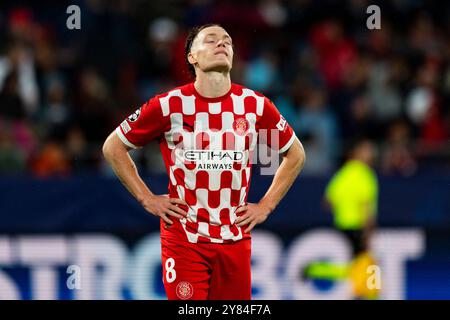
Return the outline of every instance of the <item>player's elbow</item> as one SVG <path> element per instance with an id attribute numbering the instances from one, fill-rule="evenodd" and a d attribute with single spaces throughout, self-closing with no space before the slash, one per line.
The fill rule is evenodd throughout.
<path id="1" fill-rule="evenodd" d="M 111 162 L 114 157 L 114 153 L 115 153 L 117 148 L 116 144 L 114 140 L 114 133 L 113 133 L 111 134 L 110 134 L 103 144 L 102 148 L 102 152 L 105 159 L 109 162 Z"/>
<path id="2" fill-rule="evenodd" d="M 305 163 L 306 159 L 306 154 L 302 144 L 301 143 L 297 138 L 293 145 L 292 156 L 293 166 L 295 169 L 295 173 L 298 175 L 301 171 Z"/>
<path id="3" fill-rule="evenodd" d="M 306 159 L 306 153 L 303 146 L 299 140 L 299 147 L 300 147 L 298 160 L 299 170 L 300 172 L 303 167 L 305 163 Z"/>
<path id="4" fill-rule="evenodd" d="M 108 137 L 103 144 L 102 149 L 102 153 L 105 159 L 109 162 L 109 161 L 111 154 L 111 143 Z"/>

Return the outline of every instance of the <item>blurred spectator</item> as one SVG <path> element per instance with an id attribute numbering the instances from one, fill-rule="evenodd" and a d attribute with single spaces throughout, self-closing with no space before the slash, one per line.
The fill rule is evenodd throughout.
<path id="1" fill-rule="evenodd" d="M 95 160 L 92 154 L 90 154 L 88 145 L 84 134 L 82 130 L 78 127 L 73 127 L 68 130 L 66 140 L 67 156 L 71 163 L 70 166 L 74 172 L 80 172 L 87 171 L 94 166 Z"/>
<path id="2" fill-rule="evenodd" d="M 266 95 L 271 93 L 269 91 L 274 90 L 273 86 L 276 85 L 278 79 L 277 70 L 278 60 L 277 56 L 272 53 L 273 52 L 265 51 L 263 53 L 250 61 L 247 65 L 245 72 L 245 77 L 244 84 L 248 87 L 253 89 L 257 91 L 264 92 Z"/>
<path id="3" fill-rule="evenodd" d="M 0 174 L 16 174 L 25 172 L 26 166 L 26 155 L 22 151 L 17 145 L 14 140 L 11 129 L 6 123 L 2 122 L 0 125 Z"/>
<path id="4" fill-rule="evenodd" d="M 23 103 L 24 109 L 28 115 L 31 115 L 37 111 L 38 103 L 39 99 L 38 90 L 34 69 L 34 62 L 31 54 L 27 48 L 23 44 L 13 43 L 10 47 L 7 55 L 0 58 L 0 90 L 2 89 L 9 74 L 14 73 L 15 88 Z"/>
<path id="5" fill-rule="evenodd" d="M 297 121 L 298 121 L 297 114 L 294 103 L 292 99 L 289 95 L 285 94 L 280 94 L 274 98 L 274 103 L 277 108 L 290 125 L 294 128 L 298 128 Z"/>
<path id="6" fill-rule="evenodd" d="M 416 82 L 416 87 L 408 94 L 406 106 L 407 116 L 417 125 L 422 125 L 433 104 L 434 98 L 434 91 L 437 81 L 437 75 L 438 75 L 436 67 L 432 65 L 423 65 L 419 67 Z"/>
<path id="7" fill-rule="evenodd" d="M 338 129 L 336 119 L 329 106 L 327 105 L 325 92 L 319 88 L 312 88 L 309 92 L 304 105 L 299 112 L 296 131 L 298 131 L 300 138 L 304 135 L 310 138 L 305 143 L 309 156 L 309 164 L 305 164 L 304 170 L 305 174 L 318 174 L 327 172 L 333 168 L 336 152 L 339 148 L 338 143 Z"/>
<path id="8" fill-rule="evenodd" d="M 13 120 L 19 120 L 24 119 L 26 115 L 25 111 L 25 107 L 22 99 L 19 93 L 18 82 L 18 74 L 14 70 L 6 76 L 3 84 L 3 88 L 0 92 L 0 114 L 3 118 Z"/>
<path id="9" fill-rule="evenodd" d="M 36 176 L 41 178 L 45 178 L 55 176 L 65 176 L 69 174 L 70 170 L 70 165 L 66 154 L 64 149 L 59 143 L 52 141 L 47 141 L 42 147 L 40 151 L 33 158 L 31 162 L 31 167 L 32 173 Z"/>
<path id="10" fill-rule="evenodd" d="M 312 45 L 319 58 L 320 64 L 320 69 L 325 80 L 327 87 L 331 89 L 335 89 L 340 87 L 344 72 L 348 69 L 350 65 L 356 57 L 356 49 L 352 40 L 346 37 L 342 29 L 342 26 L 336 21 L 330 20 L 318 24 L 312 28 L 310 37 Z"/>
<path id="11" fill-rule="evenodd" d="M 31 9 L 24 6 L 17 6 L 9 12 L 7 25 L 10 36 L 15 39 L 23 43 L 31 44 L 33 40 L 36 23 L 34 17 L 33 11 Z"/>
<path id="12" fill-rule="evenodd" d="M 177 38 L 178 28 L 176 22 L 169 18 L 158 18 L 150 23 L 145 41 L 145 47 L 140 56 L 140 77 L 150 88 L 146 90 L 153 95 L 159 92 L 163 92 L 163 88 L 158 88 L 160 80 L 168 81 L 173 75 L 176 80 L 183 79 L 182 75 L 176 75 L 177 71 L 181 74 L 185 64 L 184 51 L 184 40 L 182 44 Z M 174 64 L 181 69 L 174 70 Z M 174 58 L 178 57 L 178 63 Z"/>
<path id="13" fill-rule="evenodd" d="M 0 134 L 4 131 L 6 131 L 5 146 L 10 143 L 14 143 L 14 148 L 19 150 L 25 156 L 31 155 L 35 147 L 36 141 L 35 135 L 32 131 L 26 120 L 25 108 L 18 90 L 18 78 L 17 73 L 13 71 L 5 78 L 3 90 L 0 93 L 0 119 L 4 121 L 2 126 L 0 129 Z"/>
<path id="14" fill-rule="evenodd" d="M 109 132 L 109 118 L 111 114 L 111 106 L 112 104 L 110 91 L 106 82 L 96 70 L 90 68 L 82 70 L 80 76 L 79 91 L 76 100 L 78 107 L 75 111 L 76 120 L 77 120 L 88 140 L 99 144 Z"/>
<path id="15" fill-rule="evenodd" d="M 260 14 L 263 18 L 267 24 L 273 27 L 279 27 L 285 24 L 287 20 L 287 11 L 285 7 L 283 7 L 279 0 L 261 0 L 259 6 L 259 10 Z"/>
<path id="16" fill-rule="evenodd" d="M 382 157 L 382 170 L 384 174 L 398 174 L 406 176 L 413 175 L 417 169 L 417 164 L 414 158 L 411 133 L 411 130 L 406 121 L 397 121 L 391 125 L 388 131 Z"/>
<path id="17" fill-rule="evenodd" d="M 348 123 L 345 128 L 348 137 L 354 137 L 360 135 L 368 137 L 374 137 L 376 132 L 376 125 L 373 118 L 373 111 L 368 97 L 364 94 L 360 94 L 353 99 L 350 104 L 350 110 L 349 119 Z"/>
<path id="18" fill-rule="evenodd" d="M 401 94 L 392 78 L 393 77 L 392 72 L 393 68 L 391 60 L 386 61 L 382 60 L 374 63 L 370 76 L 368 87 L 369 96 L 374 109 L 374 115 L 380 124 L 386 124 L 401 115 L 402 109 L 401 110 L 402 103 Z"/>
<path id="19" fill-rule="evenodd" d="M 43 109 L 43 120 L 50 128 L 55 127 L 64 126 L 68 122 L 69 116 L 69 109 L 65 102 L 65 88 L 61 82 L 55 81 L 49 85 L 47 93 L 46 101 L 45 105 Z"/>
<path id="20" fill-rule="evenodd" d="M 418 50 L 424 52 L 437 49 L 440 46 L 439 41 L 432 18 L 426 13 L 422 12 L 417 17 L 409 26 L 409 43 L 412 49 Z"/>

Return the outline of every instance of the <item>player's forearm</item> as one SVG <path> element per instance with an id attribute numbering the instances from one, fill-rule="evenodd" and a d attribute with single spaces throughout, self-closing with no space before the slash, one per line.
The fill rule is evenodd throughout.
<path id="1" fill-rule="evenodd" d="M 293 144 L 286 153 L 280 166 L 277 170 L 271 185 L 265 195 L 260 201 L 260 204 L 262 204 L 273 211 L 278 204 L 290 188 L 301 171 L 305 161 L 305 152 L 303 147 L 299 140 L 296 138 Z"/>
<path id="2" fill-rule="evenodd" d="M 141 203 L 146 197 L 154 195 L 153 194 L 143 181 L 139 175 L 135 164 L 128 152 L 129 151 L 123 144 L 114 132 L 107 138 L 103 147 L 103 153 L 105 158 L 111 166 L 115 174 L 132 195 Z"/>

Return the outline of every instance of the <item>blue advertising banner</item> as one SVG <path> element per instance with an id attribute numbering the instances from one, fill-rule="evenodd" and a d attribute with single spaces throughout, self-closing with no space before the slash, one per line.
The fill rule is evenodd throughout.
<path id="1" fill-rule="evenodd" d="M 159 232 L 159 221 L 145 212 L 116 179 L 89 176 L 52 180 L 13 179 L 1 178 L 0 183 L 1 197 L 0 208 L 0 299 L 165 299 L 162 283 Z M 450 200 L 446 193 L 448 186 L 443 178 L 427 176 L 412 179 L 380 178 L 380 206 L 377 231 L 372 241 L 372 248 L 381 272 L 381 299 L 450 299 L 450 247 L 449 224 Z M 253 299 L 351 299 L 350 283 L 343 281 L 325 285 L 305 280 L 300 274 L 309 262 L 319 259 L 334 261 L 349 261 L 351 249 L 345 237 L 333 229 L 331 215 L 321 207 L 321 199 L 327 179 L 300 178 L 276 210 L 264 224 L 257 227 L 253 233 L 252 256 Z M 270 184 L 271 178 L 255 176 L 252 182 L 250 202 L 257 201 Z M 166 193 L 167 180 L 161 176 L 152 176 L 145 180 L 155 192 Z"/>

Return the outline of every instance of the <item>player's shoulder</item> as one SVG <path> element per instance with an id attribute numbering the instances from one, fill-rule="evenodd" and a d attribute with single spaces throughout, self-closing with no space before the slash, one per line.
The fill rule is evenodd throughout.
<path id="1" fill-rule="evenodd" d="M 234 95 L 241 96 L 243 95 L 248 96 L 253 96 L 263 101 L 263 110 L 267 108 L 276 108 L 276 107 L 273 101 L 268 97 L 262 93 L 256 90 L 254 90 L 245 86 L 240 84 L 232 83 L 232 91 Z"/>
<path id="2" fill-rule="evenodd" d="M 266 99 L 268 99 L 264 94 L 258 91 L 237 83 L 232 83 L 232 90 L 235 95 L 240 95 L 244 94 L 248 95 L 252 95 Z"/>
<path id="3" fill-rule="evenodd" d="M 157 109 L 162 111 L 163 115 L 167 115 L 168 107 L 163 105 L 168 105 L 168 100 L 173 96 L 177 96 L 182 98 L 193 95 L 192 88 L 194 83 L 189 83 L 187 84 L 181 85 L 173 88 L 169 90 L 163 90 L 156 93 L 147 100 L 143 105 L 142 109 L 144 110 Z"/>

